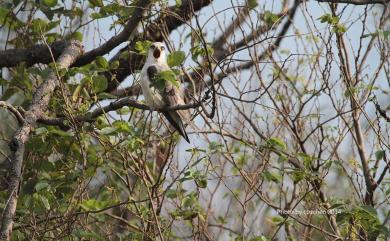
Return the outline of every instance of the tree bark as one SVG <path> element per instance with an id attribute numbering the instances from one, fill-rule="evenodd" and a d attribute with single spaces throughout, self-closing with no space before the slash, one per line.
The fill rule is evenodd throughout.
<path id="1" fill-rule="evenodd" d="M 22 168 L 25 145 L 29 138 L 31 132 L 36 125 L 38 119 L 42 117 L 47 109 L 53 92 L 60 83 L 60 81 L 57 70 L 67 68 L 73 63 L 82 52 L 82 45 L 76 41 L 71 41 L 59 58 L 55 66 L 56 69 L 52 70 L 47 78 L 38 88 L 34 94 L 32 102 L 28 110 L 25 114 L 23 125 L 17 130 L 12 139 L 10 145 L 11 152 L 10 157 L 10 167 L 8 179 L 8 199 L 5 205 L 2 215 L 0 233 L 0 240 L 10 240 L 12 232 L 13 220 L 15 214 L 21 177 L 21 172 Z"/>

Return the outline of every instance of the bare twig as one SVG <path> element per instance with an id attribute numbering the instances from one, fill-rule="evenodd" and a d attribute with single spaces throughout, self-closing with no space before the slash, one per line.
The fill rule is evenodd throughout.
<path id="1" fill-rule="evenodd" d="M 3 107 L 7 109 L 15 116 L 18 121 L 20 125 L 24 122 L 24 119 L 21 113 L 13 106 L 4 101 L 0 101 L 0 107 Z"/>

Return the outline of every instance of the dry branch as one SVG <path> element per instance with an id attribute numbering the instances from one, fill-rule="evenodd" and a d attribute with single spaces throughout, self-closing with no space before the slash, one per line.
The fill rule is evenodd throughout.
<path id="1" fill-rule="evenodd" d="M 337 3 L 351 4 L 355 5 L 359 5 L 376 4 L 386 4 L 390 3 L 390 0 L 316 0 L 319 2 Z"/>

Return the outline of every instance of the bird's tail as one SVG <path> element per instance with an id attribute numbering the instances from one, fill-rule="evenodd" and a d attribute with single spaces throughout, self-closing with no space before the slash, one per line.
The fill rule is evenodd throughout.
<path id="1" fill-rule="evenodd" d="M 171 125 L 178 131 L 180 135 L 184 137 L 185 140 L 189 143 L 190 143 L 187 133 L 186 133 L 184 125 L 182 120 L 179 114 L 175 111 L 166 111 L 168 112 L 163 112 L 164 115 Z"/>

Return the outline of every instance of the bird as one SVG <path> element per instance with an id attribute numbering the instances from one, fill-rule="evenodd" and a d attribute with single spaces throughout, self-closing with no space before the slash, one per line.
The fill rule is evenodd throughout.
<path id="1" fill-rule="evenodd" d="M 185 104 L 179 88 L 169 81 L 164 81 L 165 86 L 157 87 L 156 83 L 158 80 L 159 73 L 166 71 L 172 71 L 167 62 L 166 48 L 162 42 L 154 42 L 149 46 L 147 58 L 140 74 L 140 83 L 146 104 L 152 109 L 162 109 L 173 106 Z M 162 113 L 168 121 L 181 136 L 190 144 L 190 141 L 185 129 L 184 120 L 188 119 L 188 112 L 185 110 L 172 110 L 168 111 L 162 111 Z"/>

